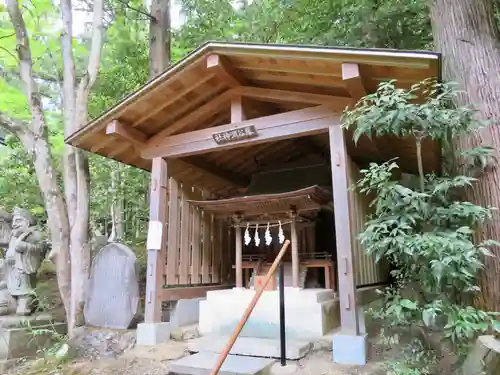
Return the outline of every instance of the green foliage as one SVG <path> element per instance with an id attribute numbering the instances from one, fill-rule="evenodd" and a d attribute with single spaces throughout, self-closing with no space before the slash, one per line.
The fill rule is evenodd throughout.
<path id="1" fill-rule="evenodd" d="M 419 190 L 413 189 L 394 179 L 394 170 L 399 167 L 394 159 L 382 164 L 373 163 L 361 172 L 363 176 L 354 187 L 361 192 L 375 197 L 372 202 L 373 214 L 359 238 L 369 254 L 374 254 L 378 262 L 383 259 L 392 263 L 395 286 L 384 291 L 384 308 L 374 316 L 389 322 L 394 327 L 407 328 L 418 326 L 428 335 L 430 330 L 437 329 L 441 331 L 444 340 L 448 340 L 457 351 L 465 347 L 475 336 L 491 329 L 500 329 L 496 319 L 497 313 L 487 313 L 470 306 L 474 294 L 478 292 L 477 277 L 483 266 L 485 257 L 492 255 L 488 248 L 499 243 L 491 239 L 479 244 L 474 243 L 474 230 L 482 223 L 492 218 L 493 208 L 486 208 L 458 200 L 458 193 L 465 188 L 473 188 L 475 179 L 466 175 L 449 175 L 421 174 L 421 185 Z M 355 108 L 344 116 L 346 128 L 354 128 L 355 142 L 362 136 L 381 136 L 389 134 L 414 137 L 417 143 L 427 136 L 449 146 L 455 138 L 472 132 L 485 124 L 476 119 L 474 110 L 465 107 L 455 108 L 450 103 L 457 93 L 450 85 L 433 83 L 426 81 L 407 90 L 397 89 L 394 82 L 381 83 L 377 92 L 362 99 Z M 467 150 L 469 156 L 488 157 L 484 150 Z M 417 91 L 430 94 L 423 103 L 415 101 Z"/>

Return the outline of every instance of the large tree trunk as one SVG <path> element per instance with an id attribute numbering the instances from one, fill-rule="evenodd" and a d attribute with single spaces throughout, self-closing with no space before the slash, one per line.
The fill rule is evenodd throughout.
<path id="1" fill-rule="evenodd" d="M 149 52 L 149 77 L 151 79 L 162 73 L 170 64 L 170 0 L 152 0 L 151 7 L 151 17 L 149 35 L 150 39 Z"/>
<path id="2" fill-rule="evenodd" d="M 26 151 L 32 156 L 38 181 L 47 211 L 53 249 L 50 255 L 56 264 L 59 288 L 66 311 L 69 335 L 75 326 L 83 323 L 83 311 L 90 261 L 90 244 L 88 240 L 89 220 L 89 174 L 88 161 L 86 153 L 66 145 L 64 160 L 64 177 L 66 200 L 64 200 L 57 184 L 56 175 L 51 163 L 50 146 L 48 140 L 48 130 L 36 82 L 33 77 L 31 52 L 28 33 L 17 0 L 8 0 L 7 5 L 9 16 L 15 31 L 20 74 L 32 118 L 29 124 L 9 118 L 0 112 L 0 125 L 14 134 L 21 140 Z M 61 36 L 61 46 L 63 65 L 63 111 L 66 136 L 87 123 L 88 103 L 89 93 L 97 75 L 102 48 L 103 20 L 103 0 L 94 0 L 93 33 L 87 69 L 77 87 L 73 54 L 72 11 L 71 0 L 60 0 L 63 25 Z"/>
<path id="3" fill-rule="evenodd" d="M 46 123 L 36 82 L 33 78 L 31 52 L 28 34 L 25 25 L 17 0 L 9 0 L 7 4 L 9 16 L 16 32 L 16 50 L 18 55 L 20 73 L 28 103 L 32 116 L 30 124 L 25 123 L 8 118 L 0 113 L 0 124 L 20 139 L 26 152 L 31 156 L 34 164 L 38 182 L 44 201 L 47 212 L 52 245 L 52 250 L 49 256 L 56 262 L 58 284 L 65 310 L 68 316 L 71 289 L 70 270 L 69 266 L 70 262 L 68 250 L 70 231 L 65 203 L 61 192 L 58 186 L 55 172 L 52 165 L 51 156 Z"/>
<path id="4" fill-rule="evenodd" d="M 443 54 L 443 71 L 445 80 L 458 82 L 466 92 L 461 98 L 461 104 L 471 104 L 478 108 L 483 118 L 492 121 L 489 126 L 467 137 L 462 138 L 457 146 L 463 149 L 479 146 L 491 146 L 497 154 L 500 149 L 500 35 L 494 19 L 494 0 L 430 0 L 430 10 L 434 37 L 437 49 Z M 479 181 L 472 190 L 466 191 L 466 199 L 482 206 L 500 207 L 500 168 L 496 163 L 479 176 Z M 496 258 L 488 257 L 481 282 L 482 291 L 479 305 L 491 311 L 500 311 L 500 248 L 493 248 Z M 478 240 L 491 239 L 500 240 L 500 215 L 496 212 L 494 220 L 485 224 L 478 233 Z"/>

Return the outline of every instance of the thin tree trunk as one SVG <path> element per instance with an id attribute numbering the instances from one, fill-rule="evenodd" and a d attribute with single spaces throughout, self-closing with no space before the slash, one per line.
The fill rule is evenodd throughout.
<path id="1" fill-rule="evenodd" d="M 117 166 L 113 166 L 113 170 L 111 172 L 111 201 L 112 201 L 110 210 L 112 222 L 112 226 L 111 233 L 108 240 L 110 242 L 117 242 L 122 241 L 124 236 L 123 221 L 123 192 L 120 166 L 116 162 Z"/>
<path id="2" fill-rule="evenodd" d="M 465 91 L 460 104 L 471 104 L 478 108 L 482 117 L 492 122 L 489 126 L 469 136 L 462 138 L 456 146 L 463 149 L 479 146 L 491 146 L 497 153 L 500 148 L 500 34 L 494 19 L 494 0 L 433 0 L 429 2 L 434 37 L 437 49 L 443 53 L 443 64 L 444 76 L 446 80 L 458 82 Z M 482 292 L 480 306 L 491 311 L 500 311 L 500 277 L 500 247 L 492 249 L 497 258 L 488 257 L 481 282 Z M 472 190 L 466 191 L 466 198 L 470 201 L 483 206 L 500 207 L 500 167 L 496 165 L 479 177 L 479 181 Z M 496 212 L 494 220 L 484 225 L 478 233 L 478 240 L 491 239 L 500 240 L 500 216 Z"/>
<path id="3" fill-rule="evenodd" d="M 86 153 L 70 146 L 66 146 L 64 169 L 66 201 L 69 221 L 71 227 L 69 250 L 71 258 L 71 300 L 68 326 L 70 334 L 73 328 L 84 323 L 83 310 L 87 287 L 90 264 L 91 245 L 89 239 L 89 192 L 90 184 L 88 160 Z M 63 24 L 63 31 L 61 36 L 63 64 L 63 109 L 65 124 L 65 135 L 70 134 L 82 127 L 88 121 L 88 101 L 91 88 L 96 79 L 100 61 L 103 40 L 103 0 L 95 0 L 93 6 L 93 32 L 87 68 L 76 88 L 76 81 L 75 66 L 72 45 L 73 38 L 72 29 L 72 11 L 71 0 L 61 0 L 61 13 Z"/>

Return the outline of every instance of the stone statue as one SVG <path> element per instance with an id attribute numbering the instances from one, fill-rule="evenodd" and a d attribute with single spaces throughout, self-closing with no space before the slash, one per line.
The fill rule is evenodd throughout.
<path id="1" fill-rule="evenodd" d="M 42 240 L 42 235 L 35 226 L 36 222 L 27 209 L 15 208 L 13 212 L 11 237 L 4 258 L 0 260 L 0 268 L 3 268 L 4 280 L 0 282 L 0 314 L 6 310 L 2 308 L 5 304 L 6 290 L 9 297 L 15 301 L 16 315 L 30 315 L 33 311 L 33 292 L 36 282 L 36 274 L 41 263 L 45 246 Z"/>
<path id="2" fill-rule="evenodd" d="M 9 238 L 10 240 L 11 228 L 11 223 L 12 219 L 10 214 L 6 211 L 4 209 L 0 208 L 0 250 L 6 250 L 8 246 Z"/>

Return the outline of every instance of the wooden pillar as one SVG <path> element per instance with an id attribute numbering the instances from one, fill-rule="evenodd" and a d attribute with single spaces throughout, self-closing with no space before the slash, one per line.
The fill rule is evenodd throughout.
<path id="1" fill-rule="evenodd" d="M 236 288 L 242 288 L 243 286 L 242 258 L 242 229 L 240 226 L 240 220 L 235 218 L 235 247 L 236 255 L 235 259 L 236 283 Z"/>
<path id="2" fill-rule="evenodd" d="M 166 247 L 167 201 L 167 186 L 168 182 L 167 167 L 167 162 L 162 158 L 153 158 L 152 165 L 150 195 L 150 213 L 147 243 L 148 252 L 147 259 L 146 301 L 145 306 L 145 323 L 157 323 L 161 322 L 162 313 L 161 308 L 161 293 L 164 282 L 164 267 L 166 256 Z"/>
<path id="3" fill-rule="evenodd" d="M 329 134 L 331 161 L 334 213 L 336 237 L 336 244 L 338 271 L 338 287 L 340 307 L 341 323 L 342 332 L 346 334 L 358 335 L 359 331 L 359 326 L 357 316 L 358 312 L 357 310 L 355 274 L 353 251 L 351 240 L 351 230 L 349 206 L 349 187 L 347 175 L 347 155 L 345 139 L 343 129 L 338 125 L 329 127 Z"/>
<path id="4" fill-rule="evenodd" d="M 299 266 L 300 264 L 299 259 L 299 255 L 297 229 L 296 217 L 295 213 L 292 213 L 291 218 L 291 242 L 292 264 L 292 275 L 293 287 L 299 288 Z"/>

